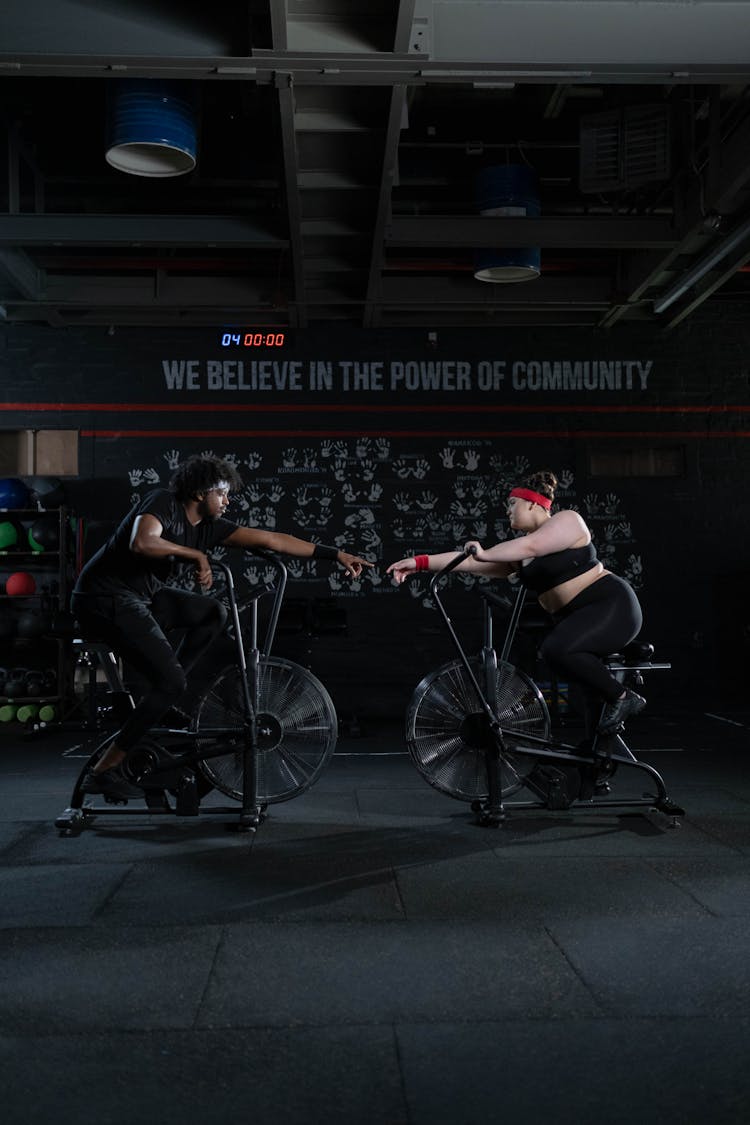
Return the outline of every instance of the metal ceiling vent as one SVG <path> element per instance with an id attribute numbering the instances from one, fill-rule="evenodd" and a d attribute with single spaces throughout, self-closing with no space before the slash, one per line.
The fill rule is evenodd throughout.
<path id="1" fill-rule="evenodd" d="M 627 106 L 620 110 L 583 116 L 580 120 L 580 152 L 579 179 L 581 191 L 595 193 L 633 188 L 650 183 L 664 181 L 670 177 L 670 120 L 669 107 L 661 105 Z"/>
<path id="2" fill-rule="evenodd" d="M 475 198 L 479 213 L 484 216 L 524 216 L 537 217 L 540 213 L 538 179 L 534 170 L 527 165 L 509 165 L 486 166 L 477 175 L 475 185 Z M 491 283 L 509 283 L 536 279 L 540 273 L 541 252 L 539 247 L 519 247 L 503 249 L 482 249 L 475 252 L 475 279 Z"/>
<path id="3" fill-rule="evenodd" d="M 185 83 L 145 80 L 141 81 L 124 81 L 118 84 L 109 107 L 108 125 L 109 133 L 106 160 L 114 168 L 132 175 L 155 178 L 175 177 L 192 171 L 196 163 L 196 116 L 189 88 Z"/>

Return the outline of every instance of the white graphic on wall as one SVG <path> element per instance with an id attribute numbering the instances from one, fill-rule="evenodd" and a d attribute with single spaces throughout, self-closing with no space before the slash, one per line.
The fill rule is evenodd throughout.
<path id="1" fill-rule="evenodd" d="M 383 573 L 385 565 L 398 557 L 417 553 L 458 551 L 469 538 L 489 545 L 506 540 L 511 533 L 504 509 L 508 491 L 528 475 L 532 467 L 526 455 L 508 455 L 489 439 L 457 438 L 432 449 L 389 438 L 364 436 L 347 441 L 328 439 L 278 447 L 275 455 L 259 450 L 216 449 L 204 451 L 234 463 L 245 482 L 232 498 L 226 517 L 248 526 L 277 530 L 359 553 L 376 565 L 357 580 L 348 580 L 341 569 L 321 560 L 285 559 L 291 580 L 325 586 L 333 596 L 354 598 L 399 593 Z M 633 528 L 620 495 L 613 491 L 577 493 L 574 471 L 568 466 L 558 467 L 558 506 L 580 511 L 590 527 L 599 558 L 607 568 L 627 579 L 637 590 L 643 586 L 643 566 Z M 166 487 L 171 474 L 192 448 L 166 450 L 160 458 L 167 472 L 148 464 L 127 469 L 133 503 L 154 487 Z M 243 555 L 235 577 L 251 587 L 268 581 L 268 564 Z M 410 596 L 430 604 L 426 580 L 420 576 L 407 583 Z M 487 581 L 462 572 L 455 579 L 466 588 Z M 188 572 L 171 579 L 177 584 L 192 586 L 192 575 Z"/>

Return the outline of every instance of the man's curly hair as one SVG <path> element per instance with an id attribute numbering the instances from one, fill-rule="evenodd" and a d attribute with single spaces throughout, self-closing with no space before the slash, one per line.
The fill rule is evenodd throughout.
<path id="1" fill-rule="evenodd" d="M 179 465 L 170 480 L 170 487 L 179 502 L 184 502 L 196 498 L 197 494 L 207 491 L 223 481 L 228 483 L 232 492 L 242 488 L 242 479 L 233 464 L 218 457 L 195 455 Z"/>

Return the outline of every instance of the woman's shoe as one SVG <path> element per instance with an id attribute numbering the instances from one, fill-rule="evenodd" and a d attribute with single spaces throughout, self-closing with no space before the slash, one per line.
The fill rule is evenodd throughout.
<path id="1" fill-rule="evenodd" d="M 625 695 L 619 699 L 606 705 L 603 711 L 598 728 L 599 733 L 612 733 L 620 728 L 627 718 L 639 713 L 646 705 L 646 701 L 643 697 L 628 688 Z"/>

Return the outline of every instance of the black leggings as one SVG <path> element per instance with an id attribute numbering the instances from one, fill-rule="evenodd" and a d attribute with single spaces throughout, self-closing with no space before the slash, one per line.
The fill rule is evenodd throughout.
<path id="1" fill-rule="evenodd" d="M 601 657 L 619 651 L 637 636 L 642 624 L 642 612 L 636 596 L 629 584 L 618 576 L 607 574 L 587 587 L 560 611 L 553 614 L 554 627 L 541 645 L 540 653 L 552 670 L 570 677 L 582 685 L 601 700 L 614 701 L 622 694 L 623 688 L 602 662 Z"/>
<path id="2" fill-rule="evenodd" d="M 100 638 L 108 643 L 114 651 L 144 677 L 149 686 L 119 732 L 116 741 L 119 749 L 128 750 L 181 698 L 187 686 L 186 675 L 226 623 L 227 610 L 216 598 L 165 586 L 148 602 L 128 594 L 121 596 L 99 596 L 74 593 L 71 606 L 85 637 Z M 175 650 L 165 634 L 175 630 L 184 630 L 184 636 Z"/>

